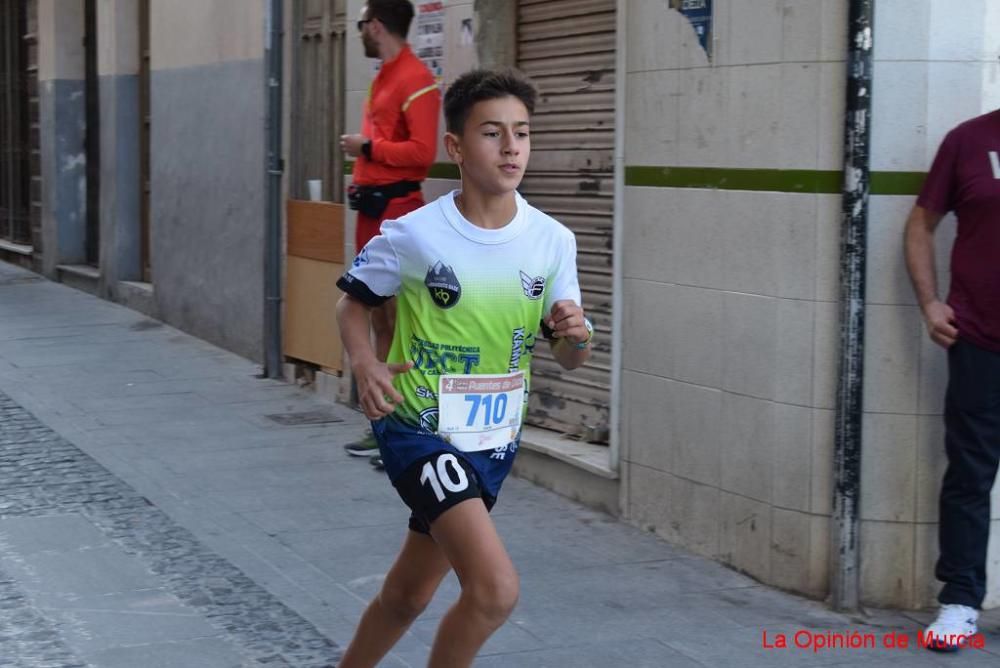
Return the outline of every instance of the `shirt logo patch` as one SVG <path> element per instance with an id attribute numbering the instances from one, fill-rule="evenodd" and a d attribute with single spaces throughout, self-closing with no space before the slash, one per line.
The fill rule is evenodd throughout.
<path id="1" fill-rule="evenodd" d="M 532 300 L 540 299 L 543 294 L 546 280 L 545 277 L 532 277 L 520 270 L 521 283 L 525 296 Z"/>
<path id="2" fill-rule="evenodd" d="M 462 291 L 461 286 L 452 268 L 439 261 L 429 268 L 425 278 L 425 284 L 434 303 L 442 309 L 449 309 L 455 306 L 460 299 Z"/>
<path id="3" fill-rule="evenodd" d="M 353 267 L 357 268 L 363 265 L 367 265 L 369 263 L 368 250 L 365 246 L 361 251 L 355 258 L 353 261 Z"/>

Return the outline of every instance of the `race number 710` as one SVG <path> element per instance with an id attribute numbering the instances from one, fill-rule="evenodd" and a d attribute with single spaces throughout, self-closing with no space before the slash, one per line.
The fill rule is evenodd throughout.
<path id="1" fill-rule="evenodd" d="M 482 427 L 488 427 L 501 424 L 505 416 L 509 399 L 506 394 L 465 394 L 463 399 L 471 404 L 466 426 L 471 427 L 477 423 L 479 411 L 482 407 Z"/>

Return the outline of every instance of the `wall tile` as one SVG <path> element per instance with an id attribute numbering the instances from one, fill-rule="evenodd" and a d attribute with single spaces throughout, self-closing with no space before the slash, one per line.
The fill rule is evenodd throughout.
<path id="1" fill-rule="evenodd" d="M 914 414 L 917 407 L 918 370 L 917 365 L 921 338 L 924 334 L 922 322 L 915 309 L 907 306 L 889 306 L 869 305 L 866 309 L 864 364 L 864 403 L 866 411 Z"/>
<path id="2" fill-rule="evenodd" d="M 670 416 L 670 423 L 664 433 L 669 434 L 669 442 L 673 455 L 673 472 L 678 476 L 709 485 L 719 486 L 721 476 L 722 405 L 724 393 L 719 390 L 682 383 L 672 383 L 671 406 L 663 411 Z"/>
<path id="3" fill-rule="evenodd" d="M 720 193 L 705 190 L 644 187 L 627 187 L 624 206 L 623 245 L 624 273 L 626 277 L 683 285 L 713 288 L 719 288 L 723 285 L 722 270 L 723 246 L 720 239 L 725 196 Z"/>
<path id="4" fill-rule="evenodd" d="M 916 416 L 917 435 L 915 442 L 917 471 L 916 488 L 917 496 L 916 500 L 915 519 L 919 522 L 938 522 L 939 498 L 942 480 L 947 466 L 947 460 L 945 452 L 943 418 L 939 416 Z"/>
<path id="5" fill-rule="evenodd" d="M 934 577 L 934 569 L 938 555 L 938 524 L 918 523 L 915 527 L 914 590 L 914 606 L 921 607 L 937 607 L 937 596 L 943 584 Z"/>
<path id="6" fill-rule="evenodd" d="M 819 130 L 822 75 L 820 66 L 816 63 L 786 62 L 781 67 L 781 85 L 783 101 L 781 115 L 780 140 L 776 148 L 779 153 L 779 167 L 783 169 L 818 169 L 820 134 Z M 817 41 L 809 40 L 817 48 Z M 811 37 L 815 37 L 810 33 L 806 33 Z"/>
<path id="7" fill-rule="evenodd" d="M 871 169 L 878 171 L 913 171 L 926 169 L 924 162 L 924 144 L 926 140 L 926 129 L 929 88 L 928 83 L 928 64 L 924 62 L 877 61 L 874 66 L 872 93 L 872 130 Z"/>
<path id="8" fill-rule="evenodd" d="M 723 489 L 770 504 L 772 488 L 772 461 L 775 437 L 775 421 L 774 406 L 772 402 L 726 392 L 723 398 L 723 429 L 721 475 Z"/>
<path id="9" fill-rule="evenodd" d="M 776 401 L 803 406 L 812 405 L 813 377 L 814 331 L 816 302 L 788 299 L 777 299 L 774 340 L 776 344 L 774 397 Z"/>
<path id="10" fill-rule="evenodd" d="M 861 482 L 860 515 L 862 519 L 901 522 L 913 522 L 915 518 L 916 492 L 916 451 L 917 431 L 916 418 L 911 415 L 877 414 L 866 413 L 863 419 L 863 446 L 861 456 Z"/>
<path id="11" fill-rule="evenodd" d="M 623 399 L 624 419 L 630 425 L 629 460 L 648 468 L 663 472 L 671 472 L 675 446 L 670 436 L 676 413 L 675 384 L 665 379 L 645 374 L 626 371 L 623 375 Z"/>
<path id="12" fill-rule="evenodd" d="M 739 495 L 721 492 L 721 558 L 738 569 L 763 581 L 769 581 L 771 577 L 771 557 L 772 527 L 771 508 L 766 504 Z"/>
<path id="13" fill-rule="evenodd" d="M 914 600 L 914 556 L 915 544 L 914 525 L 910 524 L 869 521 L 862 521 L 860 529 L 861 566 L 860 583 L 863 604 L 879 607 L 910 607 Z"/>
<path id="14" fill-rule="evenodd" d="M 719 387 L 722 379 L 721 345 L 722 321 L 722 293 L 718 291 L 631 280 L 625 282 L 624 343 L 624 364 L 625 368 L 710 387 Z M 650 313 L 676 314 L 680 317 L 664 316 L 670 326 L 665 327 L 663 318 L 649 318 Z"/>
<path id="15" fill-rule="evenodd" d="M 900 61 L 926 61 L 931 39 L 931 0 L 881 0 L 875 4 L 874 25 L 878 28 L 873 42 L 874 58 L 879 61 L 887 60 Z"/>
<path id="16" fill-rule="evenodd" d="M 840 300 L 840 262 L 841 252 L 840 243 L 842 212 L 842 198 L 838 195 L 817 195 L 817 201 L 815 267 L 815 300 L 832 302 Z"/>
<path id="17" fill-rule="evenodd" d="M 626 107 L 625 148 L 628 165 L 676 165 L 679 143 L 681 83 L 686 78 L 684 72 L 676 70 L 656 70 L 628 74 L 626 81 L 628 103 Z M 649 52 L 658 49 L 644 49 Z"/>
<path id="18" fill-rule="evenodd" d="M 770 555 L 772 579 L 771 584 L 777 587 L 803 592 L 810 591 L 810 571 L 812 543 L 812 536 L 811 532 L 812 516 L 803 513 L 774 508 Z"/>
<path id="19" fill-rule="evenodd" d="M 728 292 L 724 294 L 723 309 L 723 349 L 719 352 L 724 356 L 723 379 L 723 388 L 729 391 L 765 399 L 773 399 L 775 388 L 775 360 L 777 353 L 776 325 L 777 321 L 777 300 L 773 298 Z"/>
<path id="20" fill-rule="evenodd" d="M 715 558 L 719 556 L 720 542 L 720 493 L 717 487 L 703 485 L 680 478 L 674 478 L 670 485 L 671 502 L 668 516 L 670 529 L 683 546 L 700 554 Z"/>
<path id="21" fill-rule="evenodd" d="M 719 3 L 717 11 L 721 12 L 728 8 L 728 16 L 730 30 L 727 41 L 729 45 L 729 58 L 725 64 L 734 65 L 781 62 L 782 58 L 784 6 L 784 0 L 757 0 L 751 4 L 737 0 Z"/>
<path id="22" fill-rule="evenodd" d="M 813 426 L 811 472 L 811 512 L 820 515 L 831 515 L 833 508 L 835 436 L 835 411 L 826 409 L 813 409 Z"/>
<path id="23" fill-rule="evenodd" d="M 870 198 L 870 208 L 867 243 L 866 301 L 871 304 L 899 304 L 912 305 L 916 303 L 905 264 L 904 247 L 904 232 L 906 220 L 914 203 L 912 197 L 877 196 Z"/>
<path id="24" fill-rule="evenodd" d="M 775 506 L 808 513 L 811 506 L 812 483 L 811 474 L 813 451 L 813 408 L 781 404 L 774 404 L 774 425 L 775 435 L 773 451 L 773 480 L 772 501 Z"/>
<path id="25" fill-rule="evenodd" d="M 836 403 L 840 361 L 840 304 L 833 302 L 816 302 L 815 307 L 815 335 L 813 366 L 813 387 L 812 406 L 819 408 L 834 408 Z"/>

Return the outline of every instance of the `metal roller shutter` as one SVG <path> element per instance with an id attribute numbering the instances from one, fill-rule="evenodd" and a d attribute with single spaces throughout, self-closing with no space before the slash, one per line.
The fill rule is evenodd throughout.
<path id="1" fill-rule="evenodd" d="M 518 0 L 518 66 L 538 85 L 540 97 L 532 123 L 532 153 L 529 169 L 520 190 L 530 202 L 572 229 L 576 233 L 583 306 L 596 327 L 592 359 L 585 367 L 568 374 L 553 360 L 546 345 L 536 348 L 528 423 L 570 433 L 595 442 L 607 442 L 609 418 L 612 285 L 613 167 L 615 72 L 615 4 L 613 0 Z"/>

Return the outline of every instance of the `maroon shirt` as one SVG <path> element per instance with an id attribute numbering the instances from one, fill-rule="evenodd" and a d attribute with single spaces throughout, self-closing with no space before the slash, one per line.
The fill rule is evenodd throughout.
<path id="1" fill-rule="evenodd" d="M 953 129 L 942 142 L 917 202 L 919 206 L 938 213 L 955 212 L 958 220 L 957 237 L 951 253 L 951 284 L 947 302 L 955 312 L 960 337 L 979 347 L 1000 352 L 1000 110 L 971 119 Z"/>

